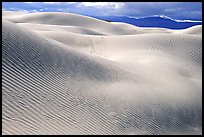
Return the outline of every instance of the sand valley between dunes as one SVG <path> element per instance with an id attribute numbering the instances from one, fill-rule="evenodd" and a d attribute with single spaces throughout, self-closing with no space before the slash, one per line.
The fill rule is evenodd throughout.
<path id="1" fill-rule="evenodd" d="M 49 12 L 35 13 L 3 12 L 2 17 L 2 134 L 149 134 L 202 134 L 202 27 L 201 25 L 181 30 L 174 30 L 159 28 L 143 28 L 124 23 L 114 22 L 108 22 L 89 17 L 69 13 Z"/>

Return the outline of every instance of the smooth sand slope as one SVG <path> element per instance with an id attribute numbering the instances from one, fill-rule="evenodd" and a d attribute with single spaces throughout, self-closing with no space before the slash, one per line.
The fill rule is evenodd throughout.
<path id="1" fill-rule="evenodd" d="M 202 26 L 196 26 L 183 30 L 175 30 L 156 28 L 142 28 L 123 23 L 119 23 L 107 22 L 84 16 L 67 13 L 34 13 L 26 14 L 11 12 L 4 12 L 2 18 L 2 99 L 2 134 L 158 134 L 202 134 L 202 32 Z"/>

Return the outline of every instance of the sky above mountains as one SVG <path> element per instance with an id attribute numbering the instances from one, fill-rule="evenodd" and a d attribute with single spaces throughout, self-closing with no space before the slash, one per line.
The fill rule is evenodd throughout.
<path id="1" fill-rule="evenodd" d="M 2 2 L 2 10 L 7 11 L 12 11 L 35 12 L 67 12 L 85 15 L 96 16 L 125 16 L 138 17 L 136 18 L 155 15 L 162 15 L 170 17 L 174 19 L 187 20 L 202 20 L 202 2 Z"/>

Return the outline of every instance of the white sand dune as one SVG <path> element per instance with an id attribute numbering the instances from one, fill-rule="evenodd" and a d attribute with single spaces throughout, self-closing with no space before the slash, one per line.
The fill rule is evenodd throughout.
<path id="1" fill-rule="evenodd" d="M 84 16 L 67 13 L 44 13 L 20 14 L 13 12 L 3 12 L 2 33 L 2 134 L 154 134 L 158 135 L 163 134 L 202 134 L 202 32 L 202 26 L 196 26 L 183 30 L 175 30 L 156 28 L 143 28 L 137 27 L 124 23 L 119 23 L 107 22 Z"/>
<path id="2" fill-rule="evenodd" d="M 198 26 L 194 26 L 190 28 L 184 29 L 186 30 L 184 30 L 179 31 L 185 34 L 189 34 L 200 35 L 201 37 L 202 33 L 202 25 L 196 25 Z M 179 32 L 178 30 L 177 33 Z"/>
<path id="3" fill-rule="evenodd" d="M 118 27 L 113 24 L 93 18 L 75 14 L 65 13 L 50 12 L 48 13 L 34 13 L 22 15 L 23 16 L 11 17 L 7 16 L 3 18 L 16 23 L 33 23 L 40 24 L 55 25 L 72 26 L 83 27 L 87 29 L 93 29 L 93 30 L 98 32 L 105 33 L 113 35 L 122 35 L 120 34 L 126 35 L 135 34 L 135 31 L 131 31 Z"/>
<path id="4" fill-rule="evenodd" d="M 90 30 L 82 27 L 72 26 L 68 26 L 52 25 L 37 24 L 29 23 L 20 23 L 18 24 L 29 29 L 31 29 L 35 31 L 56 31 L 63 32 L 67 32 L 71 33 L 70 32 L 79 34 L 90 35 L 104 35 L 104 34 L 96 32 L 97 31 Z"/>
<path id="5" fill-rule="evenodd" d="M 4 11 L 6 12 L 2 12 L 2 17 L 12 17 L 16 16 L 25 15 L 27 13 L 23 12 L 9 11 Z"/>

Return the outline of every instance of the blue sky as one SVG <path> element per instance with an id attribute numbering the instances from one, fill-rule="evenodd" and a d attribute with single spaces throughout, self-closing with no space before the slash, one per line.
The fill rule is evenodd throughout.
<path id="1" fill-rule="evenodd" d="M 68 12 L 86 15 L 95 16 L 105 16 L 103 15 L 110 16 L 125 16 L 140 17 L 156 15 L 164 15 L 170 17 L 174 19 L 187 20 L 202 20 L 202 3 L 200 2 L 2 2 L 3 10 L 8 11 L 14 11 L 35 12 L 45 12 L 49 11 L 56 12 L 54 11 L 63 12 Z"/>

